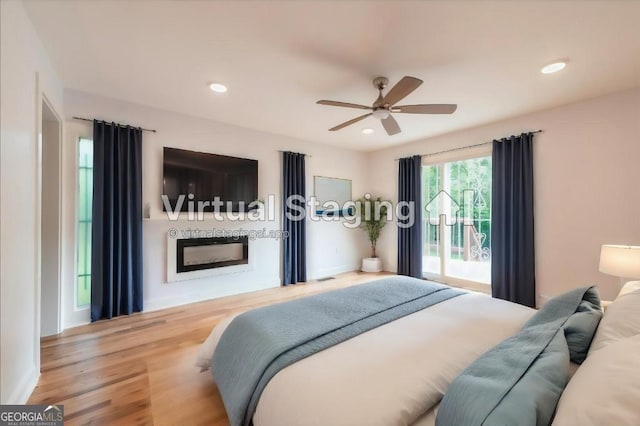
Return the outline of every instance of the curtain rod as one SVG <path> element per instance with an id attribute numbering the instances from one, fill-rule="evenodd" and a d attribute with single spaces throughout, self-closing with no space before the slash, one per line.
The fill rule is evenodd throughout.
<path id="1" fill-rule="evenodd" d="M 472 145 L 456 148 L 445 150 L 427 154 L 420 154 L 419 157 L 427 157 L 455 151 L 463 150 L 475 147 L 488 145 L 493 143 L 493 139 L 492 141 L 480 143 Z M 528 133 L 534 134 L 543 132 L 543 129 L 533 131 L 529 132 L 523 132 Z M 395 158 L 394 161 L 398 161 L 402 158 Z M 497 139 L 499 141 L 509 138 L 505 138 Z"/>
<path id="2" fill-rule="evenodd" d="M 124 127 L 128 127 L 142 129 L 140 130 L 144 131 L 156 133 L 158 132 L 154 129 L 149 129 L 137 127 L 136 126 L 124 125 L 116 123 L 118 125 Z M 83 118 L 74 116 L 73 119 L 78 120 L 92 122 L 95 120 L 93 119 Z M 104 123 L 110 124 L 112 123 L 104 120 L 97 120 L 96 118 L 95 122 L 96 121 Z"/>
<path id="3" fill-rule="evenodd" d="M 288 152 L 292 152 L 293 154 L 293 151 L 278 150 L 277 152 L 283 153 Z M 304 155 L 306 157 L 313 157 L 312 155 L 303 153 L 298 153 Z"/>

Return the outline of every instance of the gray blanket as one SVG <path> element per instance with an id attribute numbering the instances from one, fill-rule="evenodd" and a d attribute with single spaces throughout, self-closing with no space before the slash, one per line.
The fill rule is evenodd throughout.
<path id="1" fill-rule="evenodd" d="M 390 277 L 369 283 L 252 310 L 235 318 L 224 332 L 215 351 L 212 363 L 212 373 L 222 397 L 231 425 L 237 426 L 250 424 L 260 396 L 269 381 L 282 369 L 300 360 L 379 326 L 464 293 L 444 285 L 406 277 Z"/>
<path id="2" fill-rule="evenodd" d="M 568 381 L 570 360 L 580 364 L 585 357 L 602 314 L 597 290 L 593 287 L 573 290 L 551 300 L 524 325 L 521 331 L 484 354 L 459 375 L 451 384 L 442 401 L 436 419 L 436 426 L 514 425 L 527 426 L 550 424 L 559 398 Z"/>

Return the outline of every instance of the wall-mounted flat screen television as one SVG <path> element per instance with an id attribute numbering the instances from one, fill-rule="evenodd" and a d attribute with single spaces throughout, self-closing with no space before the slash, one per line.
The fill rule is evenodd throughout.
<path id="1" fill-rule="evenodd" d="M 185 212 L 189 211 L 189 201 L 193 201 L 194 211 L 198 211 L 198 202 L 212 203 L 218 197 L 223 204 L 216 209 L 221 212 L 233 212 L 246 211 L 250 209 L 249 204 L 258 199 L 258 161 L 254 160 L 185 150 L 165 147 L 163 158 L 163 193 L 170 204 L 171 210 Z M 212 205 L 207 205 L 203 211 L 210 212 L 216 210 Z M 163 211 L 167 211 L 167 206 L 163 201 Z M 183 202 L 178 206 L 181 194 Z M 240 203 L 244 203 L 243 209 Z"/>

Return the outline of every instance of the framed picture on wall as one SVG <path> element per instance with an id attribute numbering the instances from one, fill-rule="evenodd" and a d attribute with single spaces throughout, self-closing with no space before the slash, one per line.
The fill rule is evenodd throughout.
<path id="1" fill-rule="evenodd" d="M 322 176 L 314 176 L 314 195 L 318 203 L 316 210 L 316 215 L 331 216 L 343 216 L 351 213 L 351 209 L 344 209 L 344 204 L 348 201 L 352 201 L 352 181 L 348 179 L 335 178 Z"/>

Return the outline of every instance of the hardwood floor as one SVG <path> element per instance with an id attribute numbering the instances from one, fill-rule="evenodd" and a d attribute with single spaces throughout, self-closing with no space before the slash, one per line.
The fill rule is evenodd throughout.
<path id="1" fill-rule="evenodd" d="M 199 346 L 218 322 L 232 312 L 362 283 L 387 274 L 348 273 L 331 280 L 266 290 L 191 304 L 173 308 L 123 317 L 66 330 L 59 335 L 45 338 L 41 340 L 41 378 L 29 401 L 33 404 L 65 404 L 65 424 L 205 425 L 228 425 L 227 417 L 216 387 L 209 372 L 200 373 L 194 364 Z"/>

